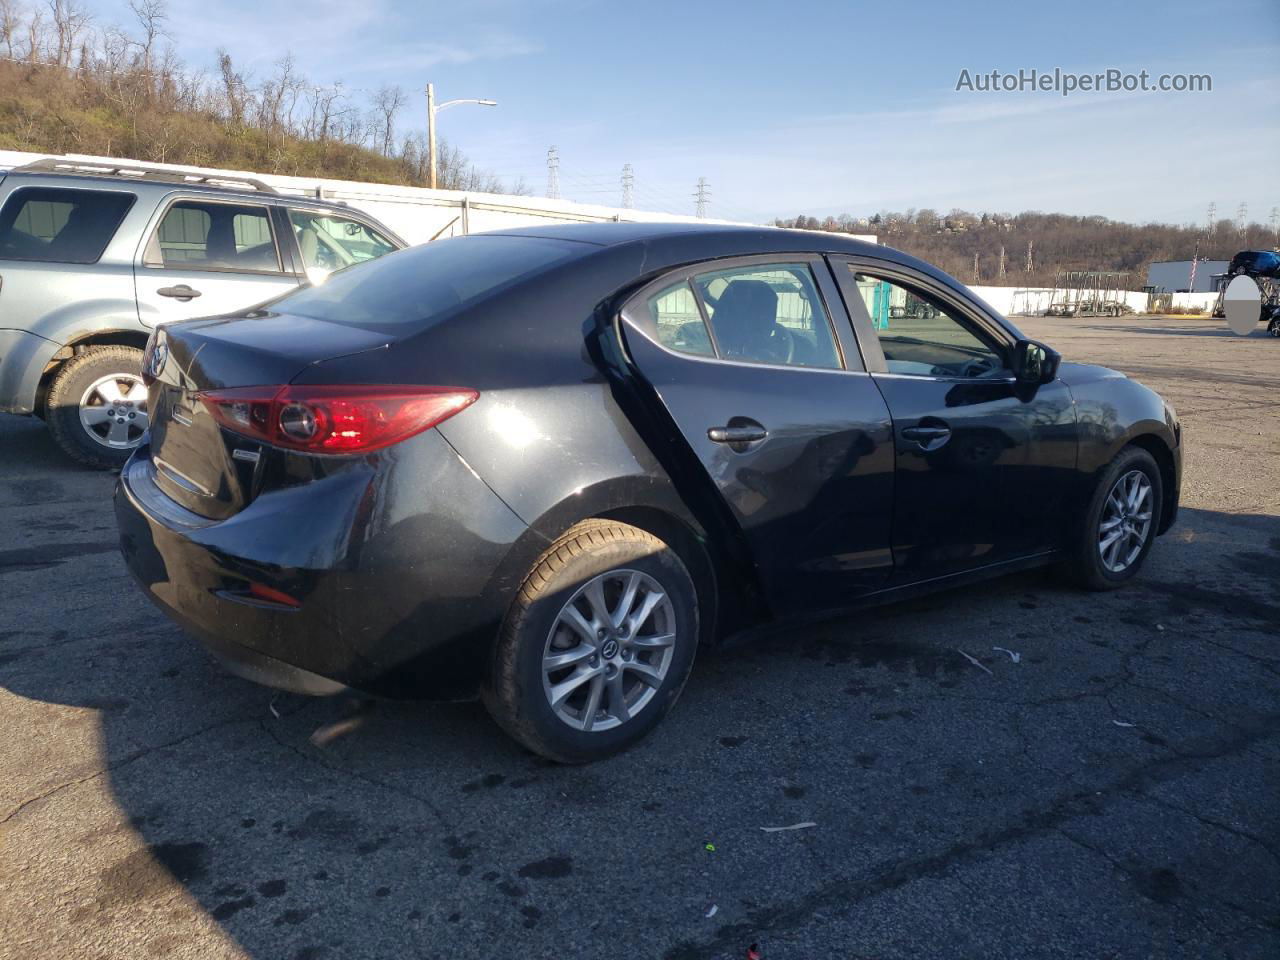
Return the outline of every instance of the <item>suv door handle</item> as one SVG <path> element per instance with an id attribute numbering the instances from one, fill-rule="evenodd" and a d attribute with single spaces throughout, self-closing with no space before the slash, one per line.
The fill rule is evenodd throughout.
<path id="1" fill-rule="evenodd" d="M 158 295 L 174 298 L 185 302 L 202 295 L 200 291 L 196 290 L 185 284 L 160 288 L 156 291 Z"/>
<path id="2" fill-rule="evenodd" d="M 707 432 L 708 437 L 712 442 L 734 444 L 744 444 L 764 440 L 767 436 L 767 430 L 761 425 L 737 425 L 735 426 L 723 426 L 709 428 Z"/>

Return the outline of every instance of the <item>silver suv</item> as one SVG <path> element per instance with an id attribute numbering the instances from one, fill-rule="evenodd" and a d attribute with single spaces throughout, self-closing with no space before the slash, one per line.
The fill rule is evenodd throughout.
<path id="1" fill-rule="evenodd" d="M 143 350 L 152 329 L 163 323 L 239 310 L 275 297 L 305 282 L 319 282 L 331 271 L 402 248 L 407 244 L 376 220 L 338 203 L 280 194 L 257 180 L 208 177 L 204 174 L 136 169 L 47 160 L 0 173 L 0 412 L 43 417 L 57 443 L 73 458 L 96 467 L 121 466 L 148 426 L 146 392 L 140 376 Z"/>

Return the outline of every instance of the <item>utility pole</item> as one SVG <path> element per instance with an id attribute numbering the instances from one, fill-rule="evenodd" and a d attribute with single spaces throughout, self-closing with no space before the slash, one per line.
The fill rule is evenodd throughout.
<path id="1" fill-rule="evenodd" d="M 1004 281 L 1006 277 L 1006 254 L 1005 245 L 1000 246 L 998 269 L 998 277 L 1000 281 Z"/>
<path id="2" fill-rule="evenodd" d="M 1210 202 L 1207 212 L 1207 228 L 1206 232 L 1209 237 L 1213 237 L 1216 229 L 1216 202 Z"/>
<path id="3" fill-rule="evenodd" d="M 710 196 L 708 184 L 704 176 L 698 179 L 696 194 L 692 195 L 696 198 L 696 217 L 705 219 L 707 206 Z"/>
<path id="4" fill-rule="evenodd" d="M 429 154 L 428 165 L 428 186 L 434 190 L 437 186 L 437 146 L 435 124 L 436 109 L 435 102 L 434 83 L 428 83 L 426 87 L 428 126 Z"/>
<path id="5" fill-rule="evenodd" d="M 1024 272 L 1028 274 L 1032 273 L 1034 269 L 1033 252 L 1033 240 L 1029 240 L 1028 242 L 1024 268 Z"/>
<path id="6" fill-rule="evenodd" d="M 559 176 L 559 159 L 556 146 L 552 145 L 547 151 L 547 185 L 546 196 L 551 199 L 560 199 Z"/>
<path id="7" fill-rule="evenodd" d="M 973 283 L 978 283 L 980 278 L 979 271 L 979 253 L 974 253 L 973 272 Z"/>
<path id="8" fill-rule="evenodd" d="M 634 176 L 631 163 L 625 163 L 622 169 L 621 181 L 622 191 L 622 207 L 626 209 L 631 209 L 634 205 L 633 195 L 634 181 Z"/>

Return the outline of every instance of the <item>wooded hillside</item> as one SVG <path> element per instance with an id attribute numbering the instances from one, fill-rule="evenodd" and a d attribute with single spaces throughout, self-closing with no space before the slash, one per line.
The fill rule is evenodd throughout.
<path id="1" fill-rule="evenodd" d="M 958 209 L 944 215 L 925 208 L 901 213 L 883 211 L 867 218 L 829 217 L 824 220 L 806 216 L 777 221 L 777 225 L 854 233 L 874 233 L 884 243 L 926 260 L 965 282 L 1017 286 L 1052 286 L 1057 270 L 1076 269 L 1129 272 L 1129 289 L 1139 289 L 1146 283 L 1147 267 L 1153 261 L 1190 259 L 1197 253 L 1201 259 L 1228 260 L 1241 249 L 1271 249 L 1277 241 L 1274 229 L 1255 222 L 1244 227 L 1224 218 L 1210 228 L 1204 226 L 1124 223 L 1097 216 L 1075 216 L 1039 212 L 975 214 Z M 1000 276 L 1000 249 L 1005 251 L 1005 273 Z M 1033 268 L 1025 270 L 1029 244 Z M 974 255 L 978 257 L 977 276 L 974 271 Z"/>
<path id="2" fill-rule="evenodd" d="M 220 50 L 215 74 L 188 67 L 179 60 L 166 34 L 167 11 L 164 0 L 130 0 L 134 22 L 127 26 L 96 23 L 77 0 L 52 0 L 27 7 L 15 0 L 0 0 L 0 149 L 129 157 L 147 161 L 425 186 L 428 169 L 425 133 L 405 127 L 406 116 L 422 116 L 426 106 L 393 85 L 371 92 L 348 90 L 340 81 L 322 87 L 300 73 L 291 55 L 284 53 L 267 76 L 255 77 L 238 68 L 230 53 Z M 470 164 L 459 151 L 442 141 L 438 153 L 440 188 L 524 193 L 519 185 L 506 185 Z"/>

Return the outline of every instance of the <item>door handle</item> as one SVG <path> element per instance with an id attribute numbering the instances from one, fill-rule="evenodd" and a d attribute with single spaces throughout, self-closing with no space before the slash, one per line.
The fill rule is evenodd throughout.
<path id="1" fill-rule="evenodd" d="M 945 424 L 936 423 L 932 424 L 922 424 L 903 428 L 901 432 L 903 439 L 915 442 L 926 449 L 934 449 L 942 445 L 951 436 L 951 428 Z"/>
<path id="2" fill-rule="evenodd" d="M 767 436 L 767 430 L 762 426 L 736 425 L 738 426 L 723 426 L 709 428 L 707 432 L 708 437 L 712 442 L 734 444 L 744 444 L 764 440 Z"/>
<path id="3" fill-rule="evenodd" d="M 158 295 L 177 299 L 185 302 L 198 297 L 202 295 L 200 291 L 196 290 L 185 284 L 160 288 L 156 291 Z"/>

